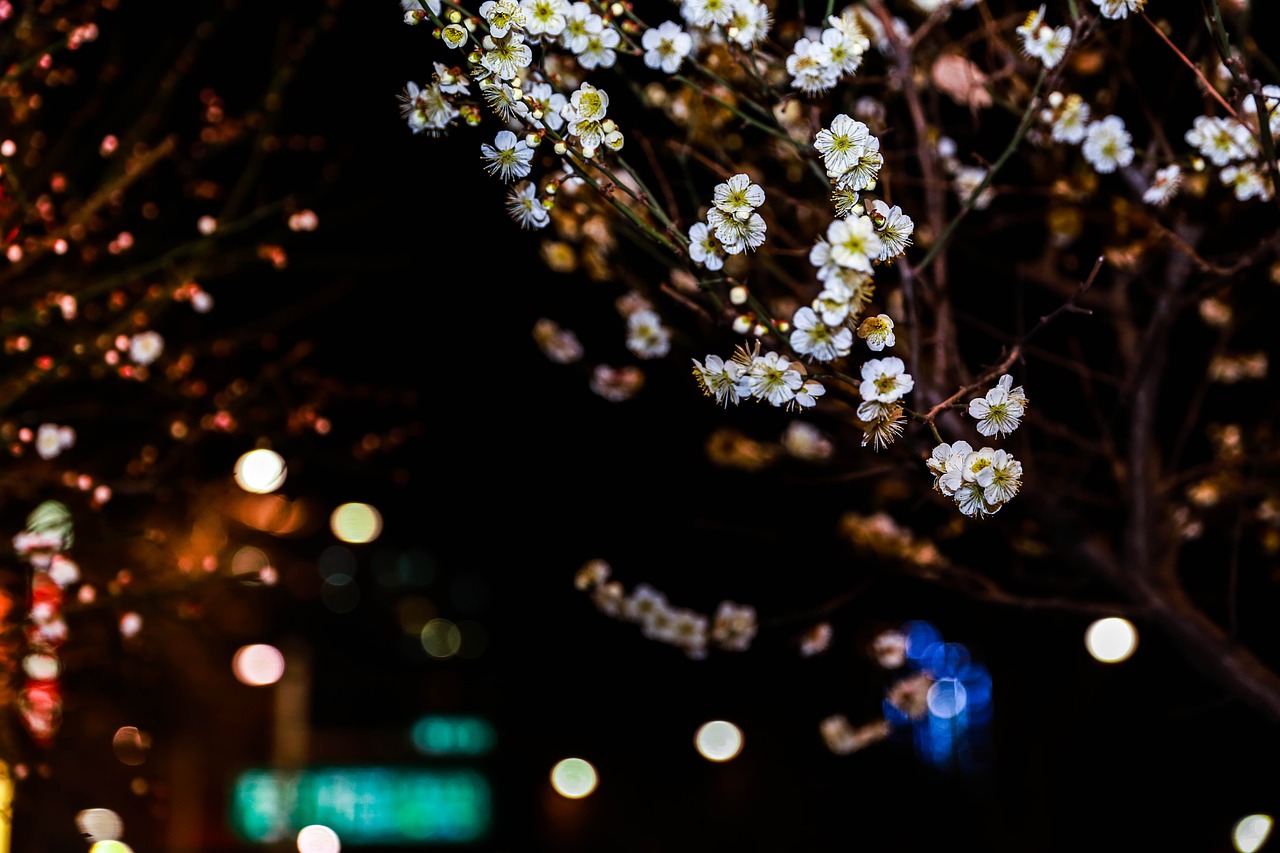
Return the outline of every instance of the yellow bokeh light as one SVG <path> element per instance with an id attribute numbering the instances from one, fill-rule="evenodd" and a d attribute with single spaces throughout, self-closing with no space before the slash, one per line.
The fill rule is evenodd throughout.
<path id="1" fill-rule="evenodd" d="M 245 684 L 252 686 L 263 686 L 274 684 L 284 675 L 285 661 L 283 654 L 273 646 L 265 644 L 252 644 L 240 648 L 233 657 L 232 666 L 236 678 Z"/>
<path id="2" fill-rule="evenodd" d="M 587 796 L 594 791 L 598 783 L 598 778 L 594 767 L 588 762 L 579 758 L 566 758 L 557 763 L 553 768 L 551 774 L 551 783 L 556 792 L 569 799 L 579 799 Z"/>
<path id="3" fill-rule="evenodd" d="M 237 461 L 234 468 L 234 477 L 237 484 L 246 491 L 257 494 L 270 493 L 280 488 L 286 479 L 287 471 L 284 459 L 277 453 L 269 449 L 259 448 L 243 454 Z"/>
<path id="4" fill-rule="evenodd" d="M 1233 832 L 1233 842 L 1236 849 L 1240 853 L 1254 853 L 1266 842 L 1273 825 L 1273 820 L 1269 815 L 1259 814 L 1254 814 L 1245 817 L 1238 821 Z"/>
<path id="5" fill-rule="evenodd" d="M 735 724 L 722 720 L 707 722 L 698 729 L 695 738 L 695 745 L 698 751 L 703 757 L 715 762 L 723 762 L 731 760 L 739 754 L 743 745 L 742 731 Z"/>
<path id="6" fill-rule="evenodd" d="M 89 853 L 133 853 L 132 848 L 122 842 L 115 840 L 105 840 L 94 843 L 89 849 Z"/>
<path id="7" fill-rule="evenodd" d="M 420 637 L 424 650 L 434 658 L 447 658 L 457 654 L 461 647 L 462 638 L 460 629 L 452 621 L 442 618 L 436 618 L 430 620 L 422 629 Z"/>
<path id="8" fill-rule="evenodd" d="M 334 509 L 330 518 L 331 530 L 338 539 L 345 542 L 358 544 L 371 542 L 378 537 L 382 529 L 382 521 L 380 513 L 371 505 L 353 502 L 343 504 Z"/>
<path id="9" fill-rule="evenodd" d="M 335 831 L 327 826 L 316 824 L 305 827 L 298 832 L 297 839 L 297 848 L 300 853 L 340 853 L 341 847 L 340 841 Z"/>
<path id="10" fill-rule="evenodd" d="M 1120 617 L 1108 617 L 1096 621 L 1090 625 L 1086 632 L 1086 646 L 1090 654 L 1099 661 L 1110 663 L 1123 661 L 1132 655 L 1137 645 L 1137 632 L 1132 623 Z"/>

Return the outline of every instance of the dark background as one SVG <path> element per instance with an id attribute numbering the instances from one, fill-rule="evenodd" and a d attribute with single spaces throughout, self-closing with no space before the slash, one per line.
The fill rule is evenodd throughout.
<path id="1" fill-rule="evenodd" d="M 280 185 L 330 170 L 311 202 L 322 223 L 309 250 L 292 253 L 287 284 L 272 292 L 249 279 L 240 293 L 216 291 L 221 311 L 276 297 L 284 310 L 275 333 L 315 339 L 311 364 L 343 390 L 333 394 L 334 442 L 294 447 L 286 492 L 323 501 L 367 500 L 383 510 L 386 531 L 378 543 L 358 548 L 360 604 L 345 614 L 325 609 L 309 572 L 328 540 L 323 531 L 287 544 L 299 580 L 272 590 L 239 590 L 214 605 L 258 614 L 193 638 L 211 656 L 250 641 L 302 641 L 313 657 L 311 720 L 316 760 L 414 761 L 399 734 L 426 711 L 472 711 L 494 720 L 500 743 L 489 763 L 496 794 L 495 829 L 485 853 L 897 849 L 1228 851 L 1236 819 L 1277 809 L 1277 730 L 1196 671 L 1164 636 L 1139 624 L 1139 651 L 1123 665 L 1099 665 L 1083 649 L 1084 616 L 996 608 L 897 576 L 890 567 L 849 551 L 834 534 L 842 489 L 798 464 L 762 490 L 752 477 L 708 465 L 701 448 L 712 427 L 728 423 L 775 436 L 784 422 L 771 412 L 700 407 L 683 353 L 648 367 L 649 382 L 637 399 L 616 405 L 590 394 L 582 367 L 550 364 L 529 335 L 538 316 L 615 324 L 583 335 L 617 343 L 591 356 L 621 364 L 622 320 L 599 310 L 619 294 L 605 285 L 556 277 L 536 260 L 536 237 L 519 232 L 502 211 L 503 187 L 480 170 L 479 147 L 492 130 L 460 127 L 443 140 L 413 136 L 399 115 L 395 96 L 408 80 L 424 82 L 440 52 L 428 29 L 403 26 L 397 3 L 346 1 L 301 63 L 285 98 L 284 124 L 328 141 L 315 158 L 267 173 Z M 841 712 L 856 724 L 877 718 L 887 679 L 863 651 L 876 629 L 926 618 L 990 668 L 995 706 L 984 773 L 950 774 L 924 766 L 906 741 L 880 744 L 848 757 L 827 752 L 817 731 L 820 719 Z M 220 818 L 221 794 L 236 771 L 270 762 L 269 701 L 224 675 L 181 681 L 173 659 L 120 653 L 137 665 L 81 676 L 81 686 L 111 695 L 117 714 L 153 732 L 152 762 L 163 767 L 171 742 L 197 740 L 206 791 L 198 850 L 241 850 Z M 15 850 L 83 850 L 68 823 L 81 807 L 112 807 L 126 817 L 126 839 L 139 851 L 169 849 L 171 812 L 129 791 L 129 781 L 152 768 L 121 768 L 68 701 L 65 754 L 49 779 L 33 780 L 15 826 Z M 755 604 L 766 627 L 749 652 L 693 661 L 598 613 L 571 581 L 579 565 L 604 558 L 627 587 L 649 581 L 676 603 L 711 613 L 722 598 Z M 263 3 L 239 7 L 198 71 L 233 98 L 261 90 L 279 30 L 313 19 L 320 3 Z M 489 640 L 484 654 L 472 660 L 429 661 L 396 627 L 395 605 L 409 594 L 429 596 L 443 612 L 481 623 Z M 172 49 L 190 33 L 173 12 L 125 0 L 111 50 Z M 696 727 L 715 717 L 734 721 L 746 732 L 743 755 L 722 766 L 703 761 L 691 746 Z M 800 658 L 794 642 L 814 620 L 791 618 L 855 587 L 859 592 L 831 617 L 835 643 L 820 657 Z M 602 780 L 594 795 L 573 803 L 552 794 L 547 777 L 555 761 L 573 755 L 591 760 Z M 427 570 L 408 588 L 377 583 L 378 555 L 416 553 Z M 395 450 L 359 460 L 347 451 L 363 433 L 397 425 L 409 436 Z M 208 468 L 228 470 L 240 448 L 231 442 L 207 449 Z M 177 14 L 194 18 L 209 6 L 195 3 Z"/>

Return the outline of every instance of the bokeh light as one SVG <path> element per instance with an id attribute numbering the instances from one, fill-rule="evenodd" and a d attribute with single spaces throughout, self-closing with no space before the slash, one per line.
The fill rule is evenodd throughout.
<path id="1" fill-rule="evenodd" d="M 116 840 L 106 840 L 94 843 L 89 849 L 89 853 L 133 853 L 132 848 L 123 842 Z"/>
<path id="2" fill-rule="evenodd" d="M 83 810 L 76 815 L 75 824 L 86 841 L 94 842 L 118 840 L 123 833 L 123 821 L 117 813 L 111 810 L 103 808 L 93 808 Z"/>
<path id="3" fill-rule="evenodd" d="M 703 757 L 715 762 L 724 762 L 735 758 L 740 752 L 743 746 L 743 735 L 741 730 L 731 722 L 719 720 L 706 723 L 700 727 L 695 736 L 695 744 L 698 751 Z"/>
<path id="4" fill-rule="evenodd" d="M 283 676 L 285 668 L 284 655 L 276 648 L 267 644 L 251 644 L 240 648 L 233 657 L 232 668 L 236 678 L 246 685 L 255 686 L 264 686 L 274 684 Z"/>
<path id="5" fill-rule="evenodd" d="M 566 758 L 557 763 L 553 768 L 551 774 L 551 783 L 556 792 L 569 799 L 579 799 L 587 796 L 594 791 L 598 783 L 598 778 L 595 768 L 588 762 L 580 758 Z"/>
<path id="6" fill-rule="evenodd" d="M 237 484 L 246 491 L 257 494 L 270 493 L 280 488 L 286 479 L 287 471 L 284 459 L 277 453 L 269 449 L 259 448 L 243 454 L 237 461 L 234 468 L 234 477 Z"/>
<path id="7" fill-rule="evenodd" d="M 125 726 L 119 728 L 113 736 L 112 743 L 113 752 L 121 763 L 132 766 L 144 764 L 150 743 L 149 737 L 133 726 Z"/>
<path id="8" fill-rule="evenodd" d="M 1137 633 L 1132 623 L 1120 617 L 1108 617 L 1096 621 L 1090 625 L 1086 632 L 1086 646 L 1090 654 L 1099 661 L 1110 663 L 1123 661 L 1133 654 L 1137 643 Z"/>
<path id="9" fill-rule="evenodd" d="M 317 824 L 313 824 L 305 827 L 299 831 L 297 838 L 297 848 L 300 853 L 338 853 L 341 849 L 340 841 L 336 833 L 329 827 Z"/>
<path id="10" fill-rule="evenodd" d="M 343 504 L 334 509 L 330 518 L 330 527 L 335 536 L 342 541 L 355 544 L 368 543 L 377 538 L 382 531 L 382 519 L 380 513 L 371 505 L 353 502 Z"/>
<path id="11" fill-rule="evenodd" d="M 441 659 L 451 657 L 457 654 L 461 647 L 462 639 L 461 631 L 451 620 L 441 618 L 437 618 L 429 621 L 423 628 L 421 634 L 421 642 L 424 649 L 430 656 Z"/>
<path id="12" fill-rule="evenodd" d="M 1273 825 L 1273 820 L 1269 815 L 1261 814 L 1251 814 L 1238 821 L 1233 832 L 1233 842 L 1236 849 L 1240 853 L 1254 853 L 1266 842 Z"/>
<path id="13" fill-rule="evenodd" d="M 926 702 L 930 713 L 935 717 L 946 720 L 954 718 L 963 713 L 967 705 L 967 691 L 963 684 L 955 678 L 941 678 L 930 686 L 926 696 Z"/>

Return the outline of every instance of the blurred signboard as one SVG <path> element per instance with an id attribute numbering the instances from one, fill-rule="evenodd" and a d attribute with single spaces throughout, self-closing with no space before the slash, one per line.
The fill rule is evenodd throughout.
<path id="1" fill-rule="evenodd" d="M 301 828 L 317 823 L 335 831 L 344 847 L 366 845 L 450 845 L 483 841 L 490 829 L 492 817 L 492 791 L 487 777 L 477 769 L 404 766 L 332 766 L 290 771 L 259 769 L 242 772 L 235 780 L 231 794 L 230 823 L 237 835 L 250 842 L 272 842 L 294 837 Z"/>
<path id="2" fill-rule="evenodd" d="M 481 717 L 458 715 L 426 715 L 419 719 L 412 728 L 412 738 L 415 748 L 424 755 L 435 757 L 479 757 L 487 754 L 493 749 L 496 741 L 496 734 L 491 724 Z"/>

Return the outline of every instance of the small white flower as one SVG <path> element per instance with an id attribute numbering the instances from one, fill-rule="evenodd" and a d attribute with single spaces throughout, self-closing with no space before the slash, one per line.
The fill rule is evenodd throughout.
<path id="1" fill-rule="evenodd" d="M 419 12 L 424 11 L 423 3 L 418 0 L 401 0 L 402 9 L 406 12 Z M 425 0 L 426 9 L 429 9 L 434 15 L 439 16 L 441 13 L 441 7 L 440 0 Z"/>
<path id="2" fill-rule="evenodd" d="M 792 53 L 788 56 L 785 63 L 787 72 L 792 75 L 791 85 L 807 94 L 815 95 L 833 88 L 839 81 L 839 70 L 833 65 L 829 48 L 821 42 L 802 37 L 795 42 Z"/>
<path id="3" fill-rule="evenodd" d="M 808 379 L 796 391 L 796 396 L 788 403 L 788 408 L 813 408 L 816 404 L 817 398 L 825 394 L 826 389 L 818 380 Z"/>
<path id="4" fill-rule="evenodd" d="M 511 30 L 518 30 L 524 27 L 526 20 L 526 10 L 516 0 L 485 0 L 478 9 L 479 13 L 488 23 L 489 33 L 494 39 L 500 39 L 508 35 Z"/>
<path id="5" fill-rule="evenodd" d="M 662 325 L 659 315 L 651 310 L 638 310 L 628 315 L 626 345 L 629 350 L 641 358 L 648 359 L 665 356 L 670 351 L 670 331 Z"/>
<path id="6" fill-rule="evenodd" d="M 893 356 L 884 358 L 872 359 L 862 365 L 861 371 L 862 381 L 859 391 L 864 400 L 885 403 L 894 403 L 914 388 L 914 378 L 905 372 L 905 364 L 900 358 Z"/>
<path id="7" fill-rule="evenodd" d="M 156 331 L 144 331 L 131 336 L 129 344 L 129 351 L 131 359 L 136 363 L 142 365 L 148 365 L 154 362 L 161 354 L 164 348 L 164 338 Z"/>
<path id="8" fill-rule="evenodd" d="M 1108 19 L 1125 19 L 1130 12 L 1140 13 L 1148 0 L 1093 0 L 1094 4 L 1098 6 L 1101 14 Z"/>
<path id="9" fill-rule="evenodd" d="M 525 182 L 512 189 L 508 196 L 507 203 L 507 211 L 522 229 L 538 229 L 546 227 L 549 223 L 549 214 L 537 197 L 537 188 L 532 182 Z"/>
<path id="10" fill-rule="evenodd" d="M 945 496 L 953 497 L 963 483 L 963 475 L 962 471 L 964 462 L 973 449 L 967 442 L 961 440 L 953 444 L 943 443 L 935 447 L 926 463 L 928 468 L 934 475 L 934 488 Z"/>
<path id="11" fill-rule="evenodd" d="M 724 251 L 730 254 L 738 254 L 746 250 L 754 250 L 765 242 L 767 227 L 764 219 L 757 213 L 752 212 L 744 222 L 735 216 L 726 214 L 717 208 L 712 208 L 708 213 L 708 223 L 715 231 L 716 238 L 723 245 Z"/>
<path id="12" fill-rule="evenodd" d="M 567 0 L 520 0 L 525 14 L 525 31 L 530 37 L 531 41 L 544 37 L 552 39 L 558 38 L 566 26 L 569 7 Z"/>
<path id="13" fill-rule="evenodd" d="M 1223 166 L 1234 160 L 1244 158 L 1247 152 L 1229 120 L 1221 118 L 1202 115 L 1193 119 L 1192 128 L 1184 134 L 1185 141 L 1194 147 L 1216 166 Z"/>
<path id="14" fill-rule="evenodd" d="M 530 111 L 530 105 L 520 93 L 505 80 L 491 78 L 479 81 L 480 92 L 486 103 L 495 114 L 505 122 L 527 119 Z"/>
<path id="15" fill-rule="evenodd" d="M 601 121 L 606 117 L 609 104 L 609 96 L 605 90 L 597 88 L 591 84 L 584 82 L 570 97 L 569 103 L 562 109 L 565 118 L 570 121 Z"/>
<path id="16" fill-rule="evenodd" d="M 438 82 L 434 82 L 421 88 L 416 83 L 408 82 L 399 97 L 401 114 L 407 121 L 414 134 L 425 132 L 431 136 L 440 136 L 459 113 L 444 95 Z"/>
<path id="17" fill-rule="evenodd" d="M 648 584 L 640 582 L 624 602 L 622 611 L 625 618 L 631 621 L 644 625 L 652 621 L 656 614 L 668 610 L 669 606 L 665 595 Z"/>
<path id="18" fill-rule="evenodd" d="M 984 397 L 973 398 L 968 405 L 968 414 L 978 420 L 976 428 L 983 436 L 996 436 L 1005 437 L 1017 429 L 1024 414 L 1024 409 L 1021 401 L 1010 397 L 1008 388 L 1000 383 L 987 392 Z M 1004 378 L 1012 379 L 1006 374 Z"/>
<path id="19" fill-rule="evenodd" d="M 1091 111 L 1089 106 L 1080 95 L 1073 93 L 1066 96 L 1052 124 L 1051 138 L 1055 141 L 1078 144 L 1084 140 L 1089 126 Z"/>
<path id="20" fill-rule="evenodd" d="M 911 237 L 914 231 L 914 223 L 911 217 L 904 214 L 899 206 L 895 205 L 891 207 L 884 202 L 878 199 L 871 202 L 869 216 L 880 237 L 882 244 L 877 260 L 886 261 L 901 255 L 911 243 Z"/>
<path id="21" fill-rule="evenodd" d="M 610 68 L 616 63 L 616 54 L 615 49 L 621 40 L 618 31 L 611 26 L 606 26 L 598 33 L 589 35 L 582 50 L 577 52 L 578 63 L 585 69 Z"/>
<path id="22" fill-rule="evenodd" d="M 732 360 L 726 362 L 719 355 L 707 355 L 705 365 L 693 358 L 695 379 L 705 395 L 714 397 L 716 403 L 726 407 L 730 403 L 737 404 L 743 399 L 752 395 L 742 364 Z"/>
<path id="23" fill-rule="evenodd" d="M 796 396 L 796 392 L 803 383 L 803 376 L 791 367 L 790 359 L 774 351 L 753 359 L 748 375 L 748 380 L 751 394 L 776 406 L 781 406 L 789 402 Z"/>
<path id="24" fill-rule="evenodd" d="M 733 16 L 734 8 L 734 0 L 684 0 L 682 14 L 692 27 L 709 28 L 717 24 L 722 25 L 727 25 Z"/>
<path id="25" fill-rule="evenodd" d="M 845 191 L 859 191 L 873 188 L 878 178 L 879 171 L 883 164 L 883 156 L 880 151 L 880 140 L 874 136 L 869 136 L 849 167 L 841 172 L 828 171 L 828 175 L 833 181 L 837 189 Z"/>
<path id="26" fill-rule="evenodd" d="M 1143 193 L 1143 201 L 1157 206 L 1164 206 L 1176 195 L 1181 183 L 1181 168 L 1176 164 L 1171 164 L 1155 172 L 1151 186 Z"/>
<path id="27" fill-rule="evenodd" d="M 506 38 L 496 41 L 491 49 L 485 51 L 481 57 L 481 64 L 498 78 L 504 80 L 514 80 L 522 69 L 529 66 L 532 60 L 532 51 L 524 42 L 524 35 L 518 32 L 509 34 Z"/>
<path id="28" fill-rule="evenodd" d="M 765 202 L 765 191 L 758 185 L 752 182 L 747 174 L 739 173 L 716 186 L 713 191 L 713 203 L 718 210 L 741 221 L 748 219 L 753 211 Z"/>
<path id="29" fill-rule="evenodd" d="M 657 27 L 646 30 L 641 39 L 641 46 L 646 50 L 643 60 L 646 66 L 652 69 L 659 69 L 665 73 L 672 74 L 677 72 L 684 58 L 690 54 L 693 46 L 692 37 L 673 21 L 665 21 Z"/>
<path id="30" fill-rule="evenodd" d="M 848 354 L 852 348 L 853 334 L 850 329 L 843 325 L 832 327 L 822 322 L 812 308 L 806 306 L 797 310 L 792 321 L 793 329 L 789 339 L 791 347 L 799 354 L 809 356 L 816 361 L 823 362 L 830 361 Z"/>
<path id="31" fill-rule="evenodd" d="M 440 62 L 434 62 L 434 80 L 439 85 L 441 93 L 456 95 L 469 95 L 469 78 L 458 68 L 451 68 Z"/>
<path id="32" fill-rule="evenodd" d="M 450 23 L 444 27 L 441 33 L 442 40 L 449 49 L 456 49 L 462 46 L 467 40 L 468 32 L 461 24 L 455 23 Z"/>
<path id="33" fill-rule="evenodd" d="M 531 170 L 531 163 L 534 152 L 522 138 L 517 138 L 513 131 L 503 130 L 497 133 L 494 144 L 482 143 L 481 150 L 483 157 L 488 161 L 485 166 L 486 171 L 497 176 L 505 182 L 527 176 Z"/>
<path id="34" fill-rule="evenodd" d="M 521 102 L 532 112 L 541 113 L 540 119 L 530 116 L 529 121 L 535 128 L 544 126 L 558 133 L 565 124 L 561 112 L 567 101 L 564 95 L 555 91 L 547 82 L 532 82 L 525 85 Z"/>
<path id="35" fill-rule="evenodd" d="M 829 173 L 842 174 L 851 168 L 859 161 L 871 134 L 867 125 L 842 113 L 833 118 L 830 127 L 819 130 L 815 138 L 814 147 L 822 154 L 825 167 Z"/>
<path id="36" fill-rule="evenodd" d="M 871 262 L 881 254 L 883 243 L 870 218 L 866 215 L 834 220 L 828 227 L 826 238 L 830 244 L 831 257 L 839 266 L 867 272 L 872 270 Z"/>
<path id="37" fill-rule="evenodd" d="M 870 43 L 864 37 L 860 39 L 833 27 L 823 30 L 821 37 L 821 41 L 828 51 L 830 65 L 838 75 L 854 74 L 862 62 L 864 53 Z"/>
<path id="38" fill-rule="evenodd" d="M 1082 149 L 1085 159 L 1100 173 L 1111 173 L 1118 167 L 1127 166 L 1132 162 L 1134 155 L 1130 135 L 1126 129 L 1123 119 L 1115 115 L 1110 115 L 1099 121 L 1092 122 L 1088 127 Z"/>
<path id="39" fill-rule="evenodd" d="M 866 340 L 868 348 L 878 352 L 888 347 L 893 347 L 896 343 L 896 337 L 894 333 L 894 321 L 887 315 L 882 313 L 874 317 L 869 317 L 863 320 L 857 331 L 858 337 Z"/>
<path id="40" fill-rule="evenodd" d="M 772 23 L 771 12 L 767 4 L 758 0 L 735 0 L 731 19 L 725 29 L 734 42 L 745 49 L 750 49 L 766 38 Z"/>
<path id="41" fill-rule="evenodd" d="M 589 37 L 594 34 L 598 34 L 604 28 L 604 22 L 600 15 L 593 12 L 587 3 L 578 0 L 573 2 L 566 14 L 566 21 L 565 26 L 560 35 L 560 40 L 563 47 L 576 54 L 581 53 L 586 47 Z"/>
<path id="42" fill-rule="evenodd" d="M 691 260 L 709 270 L 720 270 L 723 266 L 724 260 L 722 248 L 711 229 L 703 222 L 699 222 L 691 226 L 688 235 L 690 243 L 688 250 Z"/>
<path id="43" fill-rule="evenodd" d="M 984 500 L 989 504 L 1002 504 L 1013 498 L 1021 488 L 1022 466 L 1014 457 L 1003 450 L 994 450 L 989 458 L 989 463 L 979 471 L 976 477 L 976 483 L 982 487 Z"/>
<path id="44" fill-rule="evenodd" d="M 1229 165 L 1222 169 L 1219 176 L 1223 184 L 1231 188 L 1237 199 L 1243 201 L 1255 198 L 1266 201 L 1271 199 L 1270 178 L 1253 163 L 1248 162 Z"/>
<path id="45" fill-rule="evenodd" d="M 748 605 L 740 605 L 728 600 L 721 602 L 715 613 L 710 632 L 710 639 L 722 649 L 729 651 L 746 651 L 758 630 L 756 609 Z"/>

